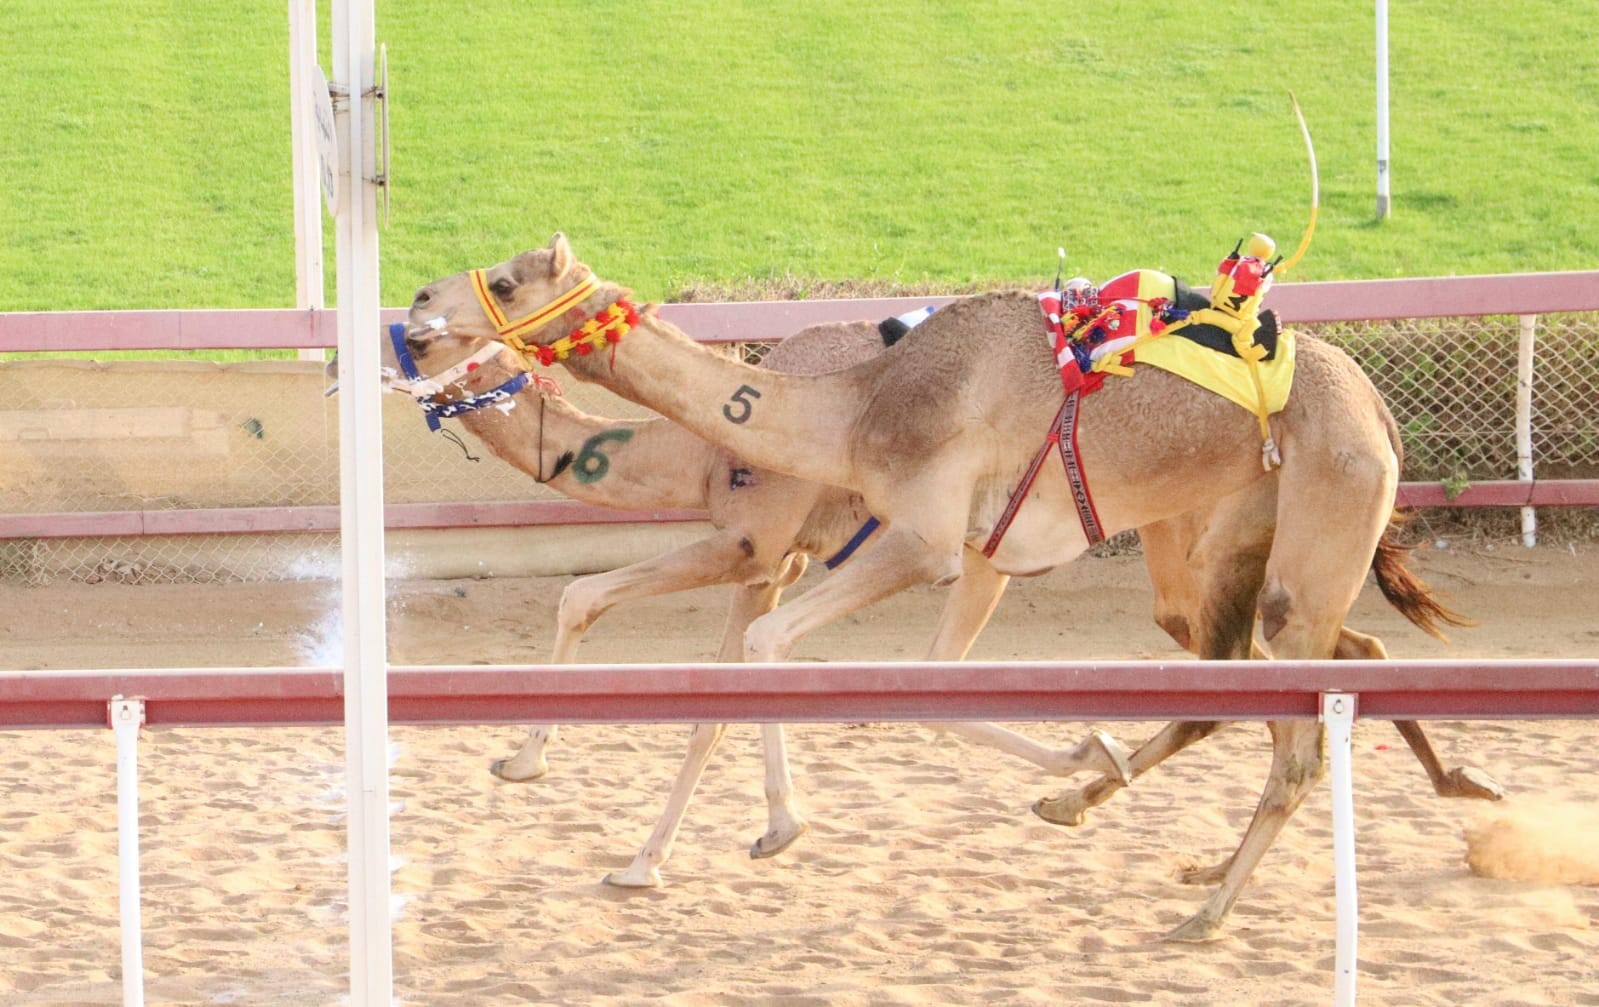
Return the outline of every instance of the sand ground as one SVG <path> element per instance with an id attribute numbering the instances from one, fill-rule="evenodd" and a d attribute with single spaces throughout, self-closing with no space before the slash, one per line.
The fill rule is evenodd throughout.
<path id="1" fill-rule="evenodd" d="M 1240 725 L 1175 758 L 1070 830 L 1031 816 L 1031 801 L 1072 785 L 1002 756 L 905 724 L 793 726 L 794 777 L 812 829 L 783 856 L 753 862 L 745 850 L 765 826 L 754 727 L 734 726 L 706 775 L 659 890 L 627 893 L 600 885 L 603 873 L 624 867 L 649 830 L 682 754 L 683 726 L 566 727 L 541 782 L 506 785 L 485 770 L 521 740 L 515 728 L 394 728 L 392 737 L 395 988 L 412 1005 L 609 1004 L 1323 1004 L 1331 1000 L 1334 903 L 1328 794 L 1319 787 L 1262 863 L 1221 938 L 1201 946 L 1160 942 L 1205 896 L 1173 878 L 1177 868 L 1226 856 L 1248 820 L 1269 760 L 1264 729 Z M 1599 885 L 1493 880 L 1467 871 L 1463 831 L 1486 813 L 1513 816 L 1585 857 L 1599 849 L 1599 756 L 1594 722 L 1437 723 L 1428 727 L 1447 762 L 1476 764 L 1502 781 L 1512 796 L 1499 806 L 1438 799 L 1389 725 L 1362 721 L 1355 730 L 1363 1004 L 1599 1005 Z M 346 989 L 342 735 L 335 729 L 149 730 L 141 740 L 147 988 L 150 1004 L 338 1004 Z M 110 732 L 0 732 L 0 1005 L 119 1003 L 113 746 Z M 336 588 L 317 583 L 180 587 L 69 584 L 0 590 L 0 665 L 22 669 L 325 663 Z M 1349 622 L 1384 638 L 1395 656 L 1593 656 L 1599 648 L 1599 548 L 1428 550 L 1417 568 L 1483 624 L 1444 647 L 1407 626 L 1368 588 Z M 1177 651 L 1149 620 L 1149 590 L 1137 558 L 1088 559 L 1013 588 L 973 654 L 979 658 L 1170 657 Z M 391 587 L 390 653 L 398 663 L 533 661 L 547 653 L 562 579 L 395 582 Z M 712 656 L 725 599 L 713 588 L 620 610 L 600 620 L 581 655 L 591 661 L 691 660 Z M 940 599 L 932 588 L 898 597 L 805 640 L 797 658 L 915 659 L 928 642 Z M 1065 743 L 1089 724 L 1033 724 L 1018 729 Z M 1134 744 L 1157 725 L 1099 724 Z"/>

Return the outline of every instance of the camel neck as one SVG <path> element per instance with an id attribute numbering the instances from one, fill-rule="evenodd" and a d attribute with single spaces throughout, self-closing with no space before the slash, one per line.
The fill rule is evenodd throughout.
<path id="1" fill-rule="evenodd" d="M 848 435 L 861 407 L 860 387 L 848 371 L 815 376 L 789 374 L 754 367 L 702 347 L 673 326 L 647 311 L 636 328 L 606 352 L 568 359 L 565 365 L 581 378 L 604 385 L 625 398 L 647 406 L 712 443 L 728 449 L 744 463 L 822 482 L 835 482 L 848 465 Z"/>
<path id="2" fill-rule="evenodd" d="M 615 508 L 697 508 L 706 506 L 706 480 L 714 448 L 660 418 L 621 419 L 592 416 L 559 399 L 547 399 L 532 387 L 514 396 L 511 408 L 494 407 L 461 416 L 463 425 L 501 459 L 566 496 L 588 503 Z"/>

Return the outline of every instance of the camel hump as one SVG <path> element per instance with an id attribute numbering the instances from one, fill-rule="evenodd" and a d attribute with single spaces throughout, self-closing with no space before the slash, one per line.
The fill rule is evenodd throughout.
<path id="1" fill-rule="evenodd" d="M 1399 542 L 1396 533 L 1406 517 L 1396 512 L 1378 543 L 1371 566 L 1380 591 L 1386 600 L 1409 621 L 1428 634 L 1447 643 L 1447 639 L 1439 624 L 1461 627 L 1477 625 L 1477 621 L 1452 610 L 1441 603 L 1427 584 L 1405 565 L 1405 559 L 1412 547 Z"/>
<path id="2" fill-rule="evenodd" d="M 760 366 L 780 372 L 798 374 L 820 374 L 852 367 L 881 353 L 885 344 L 878 332 L 876 322 L 819 323 L 808 327 L 778 343 L 763 359 Z"/>

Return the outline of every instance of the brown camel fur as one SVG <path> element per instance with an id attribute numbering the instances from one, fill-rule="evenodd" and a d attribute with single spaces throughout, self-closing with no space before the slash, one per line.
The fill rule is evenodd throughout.
<path id="1" fill-rule="evenodd" d="M 621 345 L 564 361 L 569 370 L 646 405 L 753 465 L 856 491 L 888 526 L 875 547 L 800 599 L 753 621 L 744 639 L 747 660 L 780 660 L 807 631 L 917 583 L 952 584 L 961 578 L 969 545 L 984 541 L 1061 402 L 1058 378 L 1031 293 L 987 294 L 955 302 L 921 324 L 916 337 L 850 369 L 811 377 L 760 370 L 710 353 L 647 311 Z M 1344 619 L 1391 517 L 1398 469 L 1379 397 L 1348 356 L 1312 338 L 1300 337 L 1294 390 L 1271 426 L 1284 458 L 1277 476 L 1277 523 L 1257 604 L 1265 640 L 1276 656 L 1287 659 L 1333 657 Z M 1209 506 L 1261 479 L 1259 435 L 1249 414 L 1182 379 L 1149 366 L 1083 400 L 1079 436 L 1082 458 L 1107 535 Z M 1317 723 L 1272 722 L 1273 765 L 1256 814 L 1208 901 L 1170 936 L 1199 940 L 1217 932 L 1262 855 L 1324 770 L 1323 733 Z M 496 314 L 522 319 L 592 279 L 596 285 L 565 312 L 526 333 L 531 342 L 543 346 L 626 295 L 625 289 L 596 279 L 560 234 L 549 245 L 488 269 L 484 285 Z M 998 575 L 1037 574 L 1077 556 L 1087 545 L 1063 474 L 1048 466 L 989 564 Z M 406 341 L 417 358 L 458 359 L 501 334 L 464 272 L 428 285 L 413 301 Z"/>

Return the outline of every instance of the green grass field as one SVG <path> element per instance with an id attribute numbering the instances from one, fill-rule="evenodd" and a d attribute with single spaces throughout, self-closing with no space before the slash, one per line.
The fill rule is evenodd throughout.
<path id="1" fill-rule="evenodd" d="M 1240 4 L 1131 0 L 1079 4 L 696 0 L 555 0 L 535 5 L 382 0 L 377 25 L 391 59 L 396 186 L 391 227 L 382 233 L 383 302 L 396 305 L 432 276 L 498 260 L 565 230 L 586 262 L 654 299 L 689 285 L 781 277 L 907 284 L 1039 284 L 1054 274 L 1056 246 L 1068 248 L 1070 269 L 1097 277 L 1144 265 L 1202 280 L 1239 235 L 1261 228 L 1291 248 L 1307 216 L 1306 161 L 1285 93 L 1297 92 L 1317 141 L 1323 196 L 1322 223 L 1300 280 L 1594 268 L 1599 207 L 1599 55 L 1591 36 L 1599 0 L 1392 3 L 1393 218 L 1375 223 L 1374 34 L 1370 2 Z M 280 0 L 11 0 L 5 19 L 0 97 L 0 309 L 288 306 L 293 300 L 286 8 Z"/>

